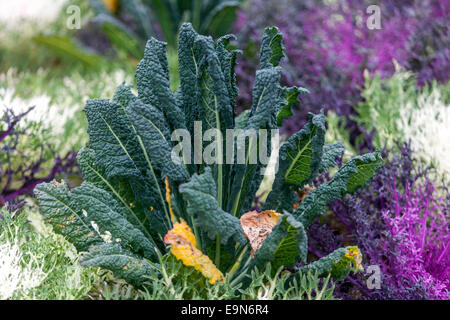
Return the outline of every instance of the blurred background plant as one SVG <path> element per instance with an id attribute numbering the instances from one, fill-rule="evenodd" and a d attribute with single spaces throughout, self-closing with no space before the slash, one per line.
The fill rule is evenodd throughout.
<path id="1" fill-rule="evenodd" d="M 18 209 L 21 203 L 19 197 L 25 195 L 31 195 L 34 188 L 37 184 L 54 179 L 62 175 L 70 180 L 70 175 L 77 174 L 76 153 L 71 151 L 62 157 L 53 150 L 51 138 L 48 130 L 42 127 L 40 123 L 22 120 L 35 108 L 33 107 L 17 115 L 12 109 L 6 109 L 3 115 L 0 119 L 0 207 L 6 204 L 10 210 Z"/>
<path id="2" fill-rule="evenodd" d="M 136 59 L 140 59 L 147 40 L 153 37 L 166 40 L 170 51 L 176 50 L 176 41 L 179 28 L 183 22 L 191 22 L 195 30 L 201 34 L 207 34 L 215 37 L 219 37 L 227 33 L 236 18 L 236 12 L 243 0 L 195 0 L 191 1 L 181 0 L 174 1 L 164 0 L 129 0 L 125 1 L 115 0 L 88 0 L 96 16 L 90 22 L 88 27 L 77 37 L 89 47 L 100 53 L 104 52 L 109 47 L 113 46 L 117 49 L 125 52 Z M 106 38 L 108 43 L 104 41 L 94 41 L 98 37 Z M 93 34 L 98 35 L 93 38 Z"/>
<path id="3" fill-rule="evenodd" d="M 81 267 L 78 261 L 79 257 L 74 247 L 62 237 L 52 232 L 51 227 L 44 224 L 36 207 L 30 205 L 18 216 L 3 209 L 0 210 L 0 299 L 16 299 L 20 300 L 27 299 L 84 299 L 97 280 L 97 270 Z"/>
<path id="4" fill-rule="evenodd" d="M 253 71 L 256 67 L 256 52 L 261 31 L 265 25 L 277 25 L 284 34 L 289 60 L 284 62 L 288 72 L 283 81 L 289 85 L 300 85 L 309 89 L 311 94 L 301 96 L 301 105 L 295 109 L 295 115 L 285 122 L 285 132 L 290 133 L 302 127 L 308 111 L 318 112 L 322 108 L 333 111 L 339 116 L 349 117 L 356 114 L 353 107 L 363 100 L 360 93 L 364 85 L 364 69 L 371 77 L 377 72 L 382 79 L 390 77 L 395 71 L 393 60 L 417 74 L 419 84 L 427 83 L 434 79 L 441 82 L 447 82 L 450 70 L 449 31 L 449 2 L 444 0 L 410 1 L 393 1 L 389 0 L 371 1 L 349 0 L 325 1 L 296 1 L 286 0 L 274 1 L 250 0 L 240 12 L 233 30 L 239 34 L 239 47 L 244 50 L 244 55 L 240 57 L 237 72 L 240 86 L 239 107 L 246 110 L 249 106 Z M 350 142 L 360 149 L 371 148 L 371 140 L 355 141 L 362 133 L 370 137 L 370 132 L 365 128 L 357 125 L 352 121 L 347 121 L 345 129 L 350 132 Z M 369 15 L 366 11 L 367 7 L 374 4 L 379 5 L 381 14 L 381 29 L 370 30 L 365 24 Z"/>
<path id="5" fill-rule="evenodd" d="M 70 4 L 78 4 L 87 11 L 90 7 L 83 1 L 41 1 L 32 6 L 26 1 L 19 0 L 14 2 L 1 2 L 0 7 L 0 186 L 0 206 L 7 202 L 15 209 L 25 195 L 29 195 L 37 183 L 53 179 L 68 178 L 72 185 L 80 184 L 79 172 L 75 159 L 78 149 L 87 142 L 86 128 L 87 122 L 82 110 L 87 99 L 102 96 L 112 96 L 117 82 L 130 81 L 133 77 L 132 65 L 125 59 L 112 59 L 86 54 L 95 58 L 91 63 L 85 63 L 90 59 L 79 59 L 71 46 L 59 51 L 43 45 L 38 40 L 42 32 L 55 29 L 63 36 L 71 35 L 66 26 L 67 15 L 66 10 Z"/>
<path id="6" fill-rule="evenodd" d="M 366 72 L 364 88 L 361 94 L 363 100 L 355 106 L 356 115 L 351 117 L 357 124 L 373 132 L 373 145 L 377 148 L 387 147 L 392 148 L 396 146 L 395 141 L 401 141 L 410 142 L 411 148 L 422 164 L 431 165 L 437 169 L 438 179 L 450 177 L 450 158 L 443 155 L 450 155 L 450 131 L 446 124 L 450 122 L 450 82 L 440 84 L 434 80 L 418 88 L 415 73 L 399 69 L 390 78 L 382 79 L 377 75 L 370 77 Z"/>

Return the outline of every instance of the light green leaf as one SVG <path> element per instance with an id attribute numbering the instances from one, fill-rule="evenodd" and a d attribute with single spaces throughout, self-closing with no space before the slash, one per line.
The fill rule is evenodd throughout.
<path id="1" fill-rule="evenodd" d="M 270 27 L 266 28 L 262 39 L 260 55 L 260 68 L 263 69 L 278 66 L 282 58 L 285 57 L 285 48 L 283 40 L 283 35 L 277 27 Z"/>

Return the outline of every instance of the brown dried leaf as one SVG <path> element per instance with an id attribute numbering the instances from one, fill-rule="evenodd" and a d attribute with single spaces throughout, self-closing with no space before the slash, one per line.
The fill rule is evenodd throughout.
<path id="1" fill-rule="evenodd" d="M 245 235 L 249 240 L 252 249 L 251 253 L 252 257 L 261 246 L 266 237 L 272 232 L 272 229 L 276 224 L 281 216 L 281 214 L 273 210 L 267 210 L 262 212 L 252 211 L 248 212 L 242 215 L 240 219 L 241 225 Z"/>

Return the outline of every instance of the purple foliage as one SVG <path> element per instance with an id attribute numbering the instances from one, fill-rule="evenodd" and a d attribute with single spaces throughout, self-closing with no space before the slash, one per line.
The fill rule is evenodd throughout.
<path id="1" fill-rule="evenodd" d="M 296 110 L 295 115 L 284 123 L 284 128 L 287 133 L 295 132 L 303 126 L 308 111 L 317 112 L 322 108 L 334 110 L 341 116 L 353 115 L 353 106 L 361 100 L 360 91 L 364 84 L 363 72 L 366 68 L 370 73 L 379 72 L 382 77 L 389 77 L 394 71 L 393 58 L 402 65 L 418 72 L 421 84 L 435 78 L 446 82 L 450 73 L 449 38 L 449 5 L 446 0 L 410 1 L 399 1 L 385 0 L 377 1 L 381 8 L 381 29 L 368 30 L 365 20 L 370 16 L 365 11 L 372 1 L 350 0 L 337 1 L 337 5 L 327 5 L 320 1 L 293 1 L 283 0 L 272 2 L 253 0 L 238 16 L 234 29 L 246 54 L 240 58 L 237 70 L 240 86 L 239 109 L 247 109 L 250 105 L 250 87 L 253 82 L 252 76 L 256 67 L 257 43 L 264 28 L 270 25 L 278 25 L 284 36 L 288 58 L 285 64 L 284 83 L 291 86 L 296 85 L 308 88 L 311 93 L 301 97 L 302 106 Z M 361 133 L 354 123 L 347 128 L 352 131 L 352 138 Z"/>
<path id="2" fill-rule="evenodd" d="M 40 183 L 50 181 L 62 174 L 79 174 L 76 158 L 76 152 L 69 152 L 63 157 L 55 153 L 50 145 L 42 144 L 40 147 L 40 157 L 36 160 L 28 159 L 26 153 L 18 149 L 19 138 L 32 134 L 27 126 L 24 128 L 19 125 L 21 121 L 34 107 L 30 107 L 27 111 L 16 115 L 12 109 L 6 109 L 5 113 L 0 119 L 0 154 L 2 161 L 0 168 L 0 207 L 7 205 L 9 210 L 14 211 L 24 203 L 19 200 L 20 196 L 31 194 L 35 186 Z M 13 154 L 19 154 L 23 160 L 19 165 L 13 161 L 18 157 L 12 158 Z M 50 153 L 54 162 L 49 170 L 47 163 L 49 159 L 45 155 Z"/>
<path id="3" fill-rule="evenodd" d="M 434 187 L 432 182 L 428 181 L 414 190 L 410 190 L 407 184 L 404 193 L 398 191 L 393 180 L 392 187 L 395 207 L 381 212 L 389 235 L 388 240 L 384 241 L 384 251 L 392 253 L 388 263 L 378 262 L 383 263 L 382 270 L 390 275 L 390 286 L 402 288 L 405 278 L 413 283 L 420 283 L 425 289 L 430 299 L 449 299 L 450 281 L 450 237 L 448 225 L 448 218 L 445 213 L 449 208 L 444 208 L 442 201 L 434 199 Z"/>
<path id="4" fill-rule="evenodd" d="M 428 177 L 429 169 L 423 170 L 417 167 L 409 146 L 405 145 L 399 146 L 400 156 L 385 151 L 383 158 L 389 159 L 373 180 L 368 188 L 342 201 L 334 201 L 329 207 L 332 213 L 325 218 L 325 222 L 315 222 L 309 231 L 310 252 L 319 258 L 334 249 L 343 245 L 356 244 L 361 249 L 364 259 L 364 266 L 379 265 L 382 275 L 381 289 L 368 289 L 365 277 L 361 274 L 352 274 L 345 280 L 337 285 L 336 296 L 346 299 L 449 299 L 450 281 L 450 242 L 448 214 L 450 210 L 450 194 L 444 189 L 445 198 L 439 197 L 433 183 Z M 339 236 L 333 235 L 338 231 Z"/>

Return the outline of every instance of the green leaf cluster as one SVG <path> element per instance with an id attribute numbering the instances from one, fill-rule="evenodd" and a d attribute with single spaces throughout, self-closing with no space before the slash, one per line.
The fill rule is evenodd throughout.
<path id="1" fill-rule="evenodd" d="M 297 191 L 304 190 L 319 174 L 336 165 L 335 159 L 343 152 L 341 144 L 325 145 L 325 118 L 323 113 L 309 115 L 307 124 L 279 149 L 278 170 L 264 208 L 283 213 L 254 256 L 250 254 L 248 241 L 238 219 L 250 209 L 267 165 L 260 160 L 251 161 L 251 153 L 260 151 L 262 135 L 260 129 L 274 130 L 286 115 L 286 101 L 295 101 L 302 88 L 285 88 L 280 85 L 281 72 L 280 61 L 284 56 L 283 36 L 276 27 L 265 29 L 260 54 L 260 66 L 254 83 L 252 108 L 244 116 L 236 117 L 234 110 L 237 91 L 234 69 L 237 51 L 230 48 L 231 35 L 214 40 L 196 33 L 191 24 L 183 24 L 179 34 L 178 49 L 180 88 L 174 93 L 170 88 L 166 44 L 153 38 L 147 42 L 144 55 L 136 70 L 137 95 L 129 85 L 121 84 L 112 99 L 94 99 L 87 102 L 85 110 L 88 121 L 89 144 L 79 152 L 78 159 L 84 178 L 82 186 L 71 190 L 63 183 L 54 182 L 41 184 L 35 190 L 43 214 L 48 222 L 85 254 L 81 264 L 89 266 L 99 266 L 113 271 L 115 275 L 138 287 L 145 286 L 149 275 L 155 273 L 165 278 L 162 254 L 170 251 L 162 239 L 177 221 L 185 220 L 195 234 L 196 246 L 204 255 L 208 255 L 232 286 L 247 286 L 251 271 L 264 269 L 267 264 L 272 264 L 274 272 L 285 266 L 297 269 L 296 275 L 309 271 L 340 279 L 354 269 L 354 261 L 349 258 L 352 248 L 342 248 L 308 266 L 306 230 L 317 216 L 324 213 L 329 202 L 364 187 L 382 165 L 382 160 L 378 152 L 355 157 L 340 168 L 331 180 L 312 190 L 294 211 L 294 203 L 299 202 Z M 196 145 L 195 131 L 200 123 L 201 130 L 216 129 L 226 138 L 226 129 L 255 130 L 256 136 L 245 144 L 242 163 L 226 161 L 225 146 L 220 139 L 212 143 L 218 160 L 212 163 L 196 162 L 197 153 L 188 146 Z M 182 145 L 180 152 L 184 161 L 172 161 L 175 144 L 170 134 L 176 129 L 185 129 L 191 133 L 191 140 Z M 202 154 L 211 146 L 199 144 Z M 296 268 L 296 261 L 301 261 L 308 267 Z M 265 143 L 271 153 L 270 136 Z M 236 148 L 235 136 L 231 144 Z"/>

